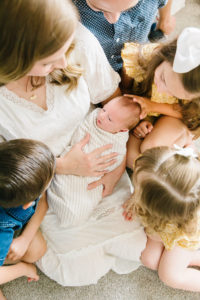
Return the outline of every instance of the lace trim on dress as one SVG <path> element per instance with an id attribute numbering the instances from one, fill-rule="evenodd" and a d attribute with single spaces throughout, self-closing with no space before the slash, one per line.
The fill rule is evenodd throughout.
<path id="1" fill-rule="evenodd" d="M 54 103 L 54 88 L 53 84 L 50 83 L 48 77 L 46 80 L 46 98 L 47 110 L 45 110 L 36 104 L 21 97 L 11 91 L 5 86 L 0 87 L 0 94 L 4 97 L 9 101 L 14 102 L 12 103 L 18 104 L 24 107 L 36 112 L 43 113 L 47 111 L 51 111 L 53 109 Z"/>

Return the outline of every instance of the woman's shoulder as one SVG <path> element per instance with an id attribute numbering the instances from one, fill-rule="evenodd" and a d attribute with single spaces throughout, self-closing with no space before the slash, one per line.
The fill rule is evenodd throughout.
<path id="1" fill-rule="evenodd" d="M 98 47 L 99 45 L 99 43 L 97 39 L 85 26 L 80 23 L 79 22 L 77 29 L 76 28 L 75 39 L 75 47 L 77 48 L 79 47 L 84 48 L 82 47 L 86 48 L 87 51 L 91 51 L 93 49 L 93 45 Z"/>

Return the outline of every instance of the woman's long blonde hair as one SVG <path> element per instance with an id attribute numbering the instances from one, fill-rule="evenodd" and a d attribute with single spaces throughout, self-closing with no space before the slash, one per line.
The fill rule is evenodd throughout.
<path id="1" fill-rule="evenodd" d="M 76 9 L 71 1 L 65 0 L 8 0 L 4 1 L 0 1 L 0 26 L 1 30 L 0 41 L 0 85 L 3 85 L 20 78 L 27 74 L 38 60 L 40 60 L 51 55 L 60 49 L 72 35 L 75 31 L 78 21 L 78 15 Z M 81 72 L 78 67 L 68 66 L 62 73 L 52 72 L 52 77 L 60 83 L 64 83 L 68 82 L 75 86 L 78 77 L 80 76 Z"/>
<path id="2" fill-rule="evenodd" d="M 165 147 L 158 147 L 145 151 L 141 157 L 137 159 L 134 171 L 135 185 L 135 192 L 132 197 L 135 204 L 134 207 L 136 214 L 139 215 L 144 226 L 155 232 L 159 232 L 163 231 L 168 223 L 172 223 L 187 233 L 194 233 L 197 228 L 197 212 L 200 206 L 200 162 L 198 159 L 177 154 L 176 150 Z"/>

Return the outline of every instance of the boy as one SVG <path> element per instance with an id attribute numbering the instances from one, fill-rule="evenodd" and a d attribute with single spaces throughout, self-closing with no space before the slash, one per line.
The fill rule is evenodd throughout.
<path id="1" fill-rule="evenodd" d="M 47 146 L 40 142 L 26 139 L 17 139 L 0 143 L 0 284 L 2 284 L 22 276 L 28 276 L 28 282 L 33 280 L 37 281 L 39 277 L 36 272 L 36 268 L 32 263 L 38 260 L 46 251 L 46 243 L 41 233 L 38 229 L 48 207 L 44 193 L 53 177 L 55 165 L 55 158 Z M 0 299 L 5 299 L 1 292 L 0 290 Z M 8 263 L 16 263 L 12 265 L 3 265 Z"/>
<path id="2" fill-rule="evenodd" d="M 72 137 L 71 146 L 77 144 L 89 131 L 90 137 L 89 143 L 85 145 L 84 150 L 87 153 L 91 152 L 99 147 L 108 144 L 112 144 L 112 152 L 116 152 L 117 158 L 112 166 L 108 163 L 106 166 L 102 165 L 102 171 L 109 172 L 119 166 L 125 158 L 126 152 L 126 145 L 129 135 L 129 130 L 135 127 L 138 123 L 140 119 L 140 115 L 141 111 L 140 106 L 128 97 L 122 96 L 111 99 L 103 108 L 98 108 L 91 112 L 77 129 Z M 54 179 L 48 191 L 48 202 L 49 206 L 56 214 L 61 225 L 65 227 L 80 224 L 89 218 L 97 204 L 103 199 L 103 186 L 101 185 L 92 190 L 88 190 L 88 184 L 96 180 L 94 177 L 85 177 L 70 175 L 55 175 Z M 103 152 L 109 158 L 110 150 Z M 66 149 L 68 153 L 70 149 Z"/>

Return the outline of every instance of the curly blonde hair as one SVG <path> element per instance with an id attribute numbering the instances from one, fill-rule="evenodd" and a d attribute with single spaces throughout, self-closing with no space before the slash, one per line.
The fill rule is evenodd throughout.
<path id="1" fill-rule="evenodd" d="M 136 214 L 140 217 L 142 224 L 153 232 L 162 232 L 168 223 L 172 223 L 185 232 L 190 234 L 196 232 L 197 228 L 197 212 L 200 206 L 200 161 L 197 159 L 192 157 L 188 157 L 178 154 L 176 150 L 165 147 L 157 147 L 145 151 L 142 156 L 137 159 L 134 171 L 134 179 L 136 188 L 131 200 L 134 204 L 133 208 Z"/>

